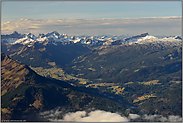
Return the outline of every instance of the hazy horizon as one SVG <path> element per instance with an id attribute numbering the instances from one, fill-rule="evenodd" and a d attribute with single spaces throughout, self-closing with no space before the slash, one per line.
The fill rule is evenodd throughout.
<path id="1" fill-rule="evenodd" d="M 68 35 L 127 35 L 125 34 L 131 35 L 135 35 L 147 32 L 151 35 L 158 36 L 160 36 L 181 35 L 181 17 L 153 17 L 149 18 L 120 18 L 116 19 L 112 18 L 98 19 L 21 19 L 17 21 L 12 21 L 4 23 L 2 23 L 2 34 L 10 34 L 14 31 L 16 31 L 20 33 L 32 33 L 36 35 L 44 33 L 48 33 L 53 31 L 57 31 L 61 34 L 64 33 Z"/>
<path id="2" fill-rule="evenodd" d="M 1 6 L 2 6 L 1 17 L 1 34 L 9 34 L 14 31 L 18 31 L 20 33 L 32 33 L 36 35 L 40 33 L 46 33 L 54 31 L 58 31 L 60 34 L 65 33 L 69 35 L 122 35 L 126 34 L 133 35 L 139 34 L 147 32 L 151 35 L 162 36 L 177 35 L 181 35 L 182 27 L 182 11 L 181 1 L 2 1 Z"/>

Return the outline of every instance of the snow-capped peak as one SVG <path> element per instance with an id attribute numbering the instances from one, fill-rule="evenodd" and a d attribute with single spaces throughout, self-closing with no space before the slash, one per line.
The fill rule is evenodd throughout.
<path id="1" fill-rule="evenodd" d="M 48 33 L 44 36 L 48 37 L 53 36 L 57 38 L 59 38 L 60 34 L 56 31 L 52 31 L 54 32 Z"/>
<path id="2" fill-rule="evenodd" d="M 179 36 L 175 36 L 175 39 L 179 39 L 181 40 L 183 39 Z"/>
<path id="3" fill-rule="evenodd" d="M 153 36 L 148 35 L 146 36 L 141 38 L 137 40 L 138 41 L 136 42 L 141 41 L 154 40 L 158 40 L 158 38 Z"/>
<path id="4" fill-rule="evenodd" d="M 28 33 L 25 38 L 29 38 L 35 40 L 38 38 L 33 34 L 29 33 Z"/>
<path id="5" fill-rule="evenodd" d="M 113 36 L 108 35 L 94 36 L 68 36 L 65 34 L 64 33 L 60 35 L 57 31 L 53 31 L 53 32 L 45 34 L 40 34 L 36 37 L 35 35 L 30 33 L 22 35 L 22 37 L 20 38 L 13 39 L 11 38 L 2 38 L 2 42 L 4 42 L 4 44 L 14 44 L 19 43 L 24 45 L 31 46 L 36 42 L 45 44 L 45 45 L 49 44 L 58 45 L 58 43 L 60 43 L 64 45 L 74 44 L 91 45 L 116 45 L 125 44 L 123 43 L 131 44 L 135 43 L 142 44 L 152 42 L 156 42 L 154 43 L 161 42 L 173 42 L 182 41 L 182 38 L 179 36 L 172 36 L 161 38 L 156 37 L 148 34 L 149 33 L 144 33 L 137 35 L 129 37 L 128 37 L 124 35 L 117 36 L 113 35 Z M 16 34 L 17 34 L 17 32 L 13 32 Z M 10 33 L 9 37 L 12 35 Z M 1 36 L 4 37 L 8 37 L 6 36 Z"/>
<path id="6" fill-rule="evenodd" d="M 57 31 L 53 31 L 54 35 L 60 36 L 58 35 L 60 35 Z"/>

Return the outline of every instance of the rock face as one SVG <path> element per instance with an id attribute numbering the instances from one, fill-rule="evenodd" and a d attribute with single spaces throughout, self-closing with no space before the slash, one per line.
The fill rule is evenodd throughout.
<path id="1" fill-rule="evenodd" d="M 124 39 L 124 41 L 127 41 L 131 39 L 138 38 L 147 37 L 145 36 L 150 35 L 148 33 L 145 33 L 141 34 L 127 38 Z"/>
<path id="2" fill-rule="evenodd" d="M 144 37 L 150 34 L 146 33 L 142 33 L 144 34 L 135 35 L 137 36 L 132 36 L 132 38 L 137 38 Z"/>

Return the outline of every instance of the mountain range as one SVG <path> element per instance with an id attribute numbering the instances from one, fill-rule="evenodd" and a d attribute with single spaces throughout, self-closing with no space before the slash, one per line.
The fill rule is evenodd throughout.
<path id="1" fill-rule="evenodd" d="M 129 107 L 134 114 L 144 109 L 148 114 L 162 115 L 166 116 L 171 115 L 177 115 L 182 116 L 182 38 L 178 36 L 157 37 L 144 33 L 129 37 L 124 35 L 118 36 L 111 36 L 107 35 L 97 36 L 69 36 L 65 34 L 60 34 L 55 31 L 45 34 L 40 34 L 36 36 L 33 34 L 19 34 L 16 30 L 13 34 L 1 36 L 1 47 L 2 57 L 1 71 L 2 85 L 2 108 L 4 112 L 3 117 L 15 118 L 16 112 L 20 112 L 21 118 L 28 114 L 35 112 L 45 111 L 60 105 L 64 105 L 67 109 L 60 108 L 66 112 L 73 111 L 86 110 L 89 104 L 97 109 L 114 112 L 116 111 L 123 112 Z M 53 103 L 53 105 L 47 100 L 51 99 L 47 95 L 52 92 L 54 96 L 58 93 L 65 99 L 61 101 L 58 98 L 58 103 Z M 109 100 L 110 106 L 103 105 L 101 99 L 104 101 Z M 22 104 L 22 101 L 28 101 L 24 107 L 20 107 L 19 103 Z M 70 91 L 68 92 L 64 91 L 65 85 Z M 83 98 L 83 92 L 87 99 L 83 101 L 81 98 Z M 69 100 L 70 95 L 77 95 L 71 97 L 77 97 Z M 87 102 L 89 98 L 93 103 Z M 86 103 L 80 105 L 81 102 L 86 102 Z M 33 96 L 37 94 L 43 96 Z M 32 106 L 30 111 L 28 106 Z M 23 76 L 19 75 L 23 72 Z M 75 106 L 79 103 L 79 107 Z M 115 107 L 110 108 L 111 105 Z M 100 105 L 96 102 L 100 102 Z M 69 102 L 67 106 L 65 104 Z"/>
<path id="2" fill-rule="evenodd" d="M 145 33 L 130 37 L 126 37 L 125 35 L 115 36 L 104 35 L 100 36 L 69 36 L 66 34 L 60 34 L 56 31 L 54 31 L 50 33 L 44 34 L 39 34 L 38 36 L 34 36 L 36 35 L 30 33 L 26 34 L 20 34 L 16 31 L 9 35 L 2 35 L 2 43 L 5 44 L 21 44 L 26 45 L 29 47 L 33 46 L 34 43 L 38 42 L 44 44 L 42 45 L 52 44 L 57 45 L 60 43 L 63 45 L 75 44 L 90 45 L 105 45 L 120 44 L 130 42 L 130 44 L 133 43 L 145 43 L 154 41 L 159 42 L 165 41 L 165 42 L 169 41 L 170 42 L 180 41 L 183 39 L 179 36 L 173 36 L 161 38 L 156 38 L 158 37 L 151 36 L 147 33 Z"/>

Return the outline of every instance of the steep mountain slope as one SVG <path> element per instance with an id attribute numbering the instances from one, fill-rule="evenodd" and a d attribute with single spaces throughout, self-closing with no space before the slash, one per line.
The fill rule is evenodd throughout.
<path id="1" fill-rule="evenodd" d="M 35 70 L 37 70 L 40 75 L 48 76 L 52 78 L 58 78 L 62 80 L 68 79 L 71 84 L 79 87 L 86 92 L 91 93 L 93 88 L 98 89 L 102 92 L 98 93 L 93 93 L 93 94 L 109 98 L 121 103 L 121 98 L 136 106 L 138 110 L 145 108 L 149 113 L 154 114 L 158 113 L 158 114 L 182 115 L 181 99 L 182 76 L 182 38 L 178 36 L 174 36 L 159 38 L 151 36 L 146 33 L 126 38 L 103 36 L 95 37 L 97 36 L 74 36 L 70 37 L 65 34 L 61 35 L 55 31 L 45 35 L 41 34 L 37 37 L 32 34 L 28 34 L 12 43 L 2 45 L 2 52 L 9 54 L 12 58 L 30 66 Z M 176 101 L 171 94 L 173 91 L 178 95 Z M 106 95 L 106 91 L 111 94 Z M 114 95 L 118 95 L 117 99 Z M 154 105 L 151 107 L 148 105 Z M 104 110 L 105 104 L 103 108 Z"/>
<path id="2" fill-rule="evenodd" d="M 106 80 L 107 81 L 118 82 L 120 81 L 124 83 L 130 81 L 136 80 L 136 74 L 138 77 L 141 73 L 145 76 L 147 75 L 145 74 L 153 73 L 153 70 L 157 75 L 156 69 L 159 69 L 160 66 L 164 66 L 166 64 L 170 64 L 175 63 L 176 65 L 176 62 L 181 62 L 182 54 L 182 49 L 181 45 L 177 46 L 166 45 L 158 44 L 136 44 L 132 45 L 128 45 L 130 46 L 123 45 L 103 48 L 101 49 L 96 49 L 81 56 L 76 59 L 73 60 L 72 64 L 68 65 L 65 70 L 69 73 L 71 74 L 78 75 L 78 77 L 86 78 L 94 81 L 95 80 L 99 78 L 100 78 L 104 79 L 102 81 Z M 182 67 L 177 63 L 177 67 L 180 68 Z M 143 76 L 142 79 L 138 81 L 145 80 Z M 166 69 L 164 68 L 165 69 L 160 72 L 162 72 Z M 150 72 L 145 72 L 145 71 L 149 71 Z"/>
<path id="3" fill-rule="evenodd" d="M 145 44 L 137 44 L 116 46 L 112 46 L 97 48 L 73 60 L 72 64 L 68 64 L 64 69 L 67 73 L 80 78 L 84 78 L 91 81 L 84 82 L 86 83 L 75 82 L 78 86 L 80 85 L 88 87 L 93 87 L 105 92 L 109 92 L 120 95 L 130 103 L 135 105 L 139 108 L 145 108 L 148 112 L 152 114 L 177 115 L 177 114 L 181 116 L 182 107 L 181 104 L 182 100 L 181 96 L 182 76 L 182 46 L 172 43 L 167 44 L 159 43 L 149 43 Z M 170 96 L 174 89 L 176 90 L 177 99 L 175 100 L 173 96 Z M 162 98 L 169 101 L 165 103 L 160 102 Z M 149 106 L 153 104 L 153 107 Z"/>
<path id="4" fill-rule="evenodd" d="M 141 34 L 134 36 L 126 38 L 125 38 L 121 36 L 68 36 L 65 34 L 60 35 L 57 31 L 53 31 L 53 32 L 45 34 L 40 34 L 37 36 L 31 33 L 22 35 L 15 32 L 13 34 L 7 35 L 2 35 L 1 40 L 2 38 L 1 47 L 2 52 L 7 54 L 11 57 L 21 62 L 30 66 L 30 65 L 34 67 L 43 67 L 47 66 L 49 67 L 53 66 L 49 64 L 55 64 L 61 67 L 62 67 L 67 64 L 74 59 L 95 48 L 111 47 L 115 47 L 111 49 L 107 48 L 106 49 L 106 50 L 99 50 L 99 55 L 105 54 L 106 51 L 110 53 L 109 51 L 111 51 L 116 48 L 115 46 L 119 47 L 123 44 L 127 45 L 138 44 L 147 44 L 151 43 L 153 48 L 157 46 L 153 46 L 157 44 L 176 45 L 174 46 L 180 45 L 181 41 L 181 37 L 177 36 L 167 37 L 163 38 L 159 38 L 152 36 L 151 36 L 147 33 Z M 14 40 L 14 34 L 16 37 L 17 40 Z M 158 45 L 159 49 L 163 46 L 159 45 Z M 129 52 L 133 52 L 135 51 L 131 51 Z M 146 51 L 147 49 L 143 50 Z"/>
<path id="5" fill-rule="evenodd" d="M 59 66 L 62 66 L 70 62 L 75 58 L 90 50 L 90 49 L 84 46 L 80 45 L 67 45 L 65 46 L 61 44 L 58 44 L 58 46 L 52 45 L 54 44 L 47 45 L 41 44 L 37 42 L 35 43 L 34 43 L 32 47 L 28 47 L 25 45 L 19 44 L 11 45 L 13 44 L 6 45 L 2 45 L 2 52 L 7 54 L 12 58 L 17 60 L 20 62 L 30 66 L 30 65 L 34 67 L 50 67 L 53 65 L 49 65 L 52 63 Z"/>
<path id="6" fill-rule="evenodd" d="M 1 113 L 2 115 L 1 120 L 13 120 L 40 121 L 47 119 L 42 119 L 34 114 L 39 112 L 49 110 L 55 108 L 59 106 L 61 110 L 63 109 L 65 113 L 72 111 L 85 110 L 89 108 L 93 108 L 115 112 L 117 111 L 124 112 L 127 107 L 111 100 L 105 98 L 94 96 L 84 92 L 86 90 L 82 89 L 82 90 L 69 84 L 65 82 L 53 79 L 49 79 L 38 75 L 27 66 L 19 63 L 13 60 L 6 55 L 1 53 L 1 72 L 2 70 L 1 77 Z M 108 106 L 112 107 L 109 110 Z M 30 119 L 31 115 L 34 117 Z"/>

